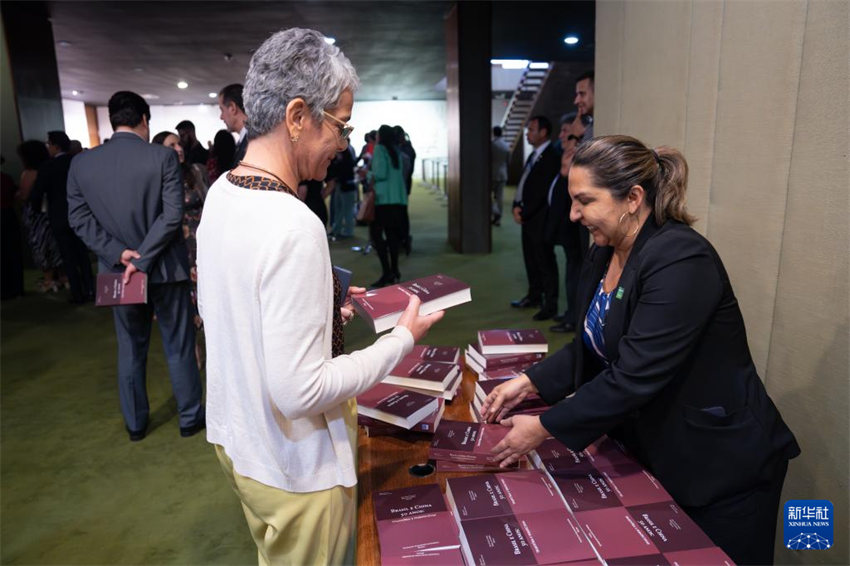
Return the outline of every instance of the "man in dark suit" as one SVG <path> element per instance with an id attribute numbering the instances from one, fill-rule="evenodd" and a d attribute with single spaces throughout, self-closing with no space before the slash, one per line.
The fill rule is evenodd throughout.
<path id="1" fill-rule="evenodd" d="M 247 131 L 245 123 L 247 119 L 244 108 L 242 95 L 243 91 L 243 85 L 238 83 L 226 86 L 218 93 L 218 103 L 220 110 L 220 118 L 226 125 L 229 132 L 238 134 L 236 150 L 233 163 L 229 168 L 235 168 L 244 157 L 248 146 Z"/>
<path id="2" fill-rule="evenodd" d="M 148 104 L 136 93 L 121 91 L 112 96 L 108 105 L 111 124 L 115 132 L 109 143 L 79 155 L 73 161 L 68 179 L 69 220 L 73 229 L 99 257 L 99 272 L 124 272 L 125 283 L 138 270 L 148 275 L 148 304 L 113 306 L 118 346 L 119 393 L 122 411 L 131 442 L 144 438 L 148 424 L 149 406 L 145 383 L 146 359 L 153 315 L 158 319 L 178 410 L 181 436 L 190 436 L 205 428 L 205 412 L 201 402 L 202 388 L 194 351 L 195 333 L 189 289 L 189 274 L 187 250 L 182 236 L 183 197 L 182 178 L 176 153 L 167 147 L 148 144 L 150 111 Z"/>
<path id="3" fill-rule="evenodd" d="M 196 163 L 205 167 L 208 159 L 209 153 L 197 139 L 194 123 L 189 120 L 184 120 L 177 124 L 175 128 L 177 131 L 180 139 L 180 143 L 183 148 L 186 160 L 190 163 Z"/>
<path id="4" fill-rule="evenodd" d="M 49 223 L 57 243 L 70 288 L 69 303 L 80 304 L 93 300 L 95 285 L 88 250 L 71 228 L 68 221 L 68 206 L 66 192 L 68 174 L 74 155 L 70 153 L 71 141 L 64 131 L 52 131 L 48 133 L 47 149 L 52 159 L 43 164 L 39 169 L 36 182 L 30 194 L 30 201 L 39 206 L 44 196 L 47 196 L 47 214 Z"/>
<path id="5" fill-rule="evenodd" d="M 552 128 L 551 122 L 544 116 L 535 116 L 529 119 L 527 129 L 527 140 L 534 148 L 527 160 L 519 183 L 513 209 L 514 220 L 521 225 L 522 250 L 528 281 L 528 292 L 524 298 L 511 302 L 512 307 L 525 308 L 540 306 L 540 311 L 533 316 L 534 320 L 548 320 L 557 313 L 557 266 L 552 243 L 546 243 L 545 232 L 548 194 L 553 179 L 558 173 L 560 166 L 560 156 L 550 143 Z"/>

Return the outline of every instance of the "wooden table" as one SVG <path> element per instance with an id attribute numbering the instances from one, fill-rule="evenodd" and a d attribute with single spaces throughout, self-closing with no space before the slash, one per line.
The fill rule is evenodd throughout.
<path id="1" fill-rule="evenodd" d="M 446 477 L 461 477 L 475 474 L 467 473 L 433 473 L 426 477 L 415 477 L 408 472 L 413 465 L 427 462 L 432 435 L 412 433 L 401 436 L 387 436 L 367 437 L 361 427 L 358 432 L 358 523 L 356 565 L 377 566 L 380 562 L 380 552 L 372 500 L 372 495 L 374 491 L 437 483 L 445 490 Z M 464 366 L 464 372 L 458 396 L 446 408 L 442 418 L 448 420 L 471 421 L 469 404 L 474 397 L 476 374 Z"/>

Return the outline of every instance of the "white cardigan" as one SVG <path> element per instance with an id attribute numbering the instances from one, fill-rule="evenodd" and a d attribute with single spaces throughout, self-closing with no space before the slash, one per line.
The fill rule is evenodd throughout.
<path id="1" fill-rule="evenodd" d="M 331 264 L 325 231 L 315 214 L 297 198 L 282 192 L 249 190 L 232 185 L 223 174 L 209 190 L 197 236 L 198 300 L 206 336 L 207 358 L 207 441 L 222 446 L 239 473 L 267 485 L 291 492 L 309 492 L 356 484 L 355 460 L 343 415 L 346 401 L 377 383 L 413 348 L 413 338 L 408 329 L 399 326 L 364 350 L 331 358 L 333 288 Z"/>

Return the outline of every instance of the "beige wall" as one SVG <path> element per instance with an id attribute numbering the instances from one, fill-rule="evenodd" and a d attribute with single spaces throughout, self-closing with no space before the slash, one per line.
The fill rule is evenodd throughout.
<path id="1" fill-rule="evenodd" d="M 689 207 L 700 219 L 696 227 L 715 244 L 729 272 L 746 321 L 752 354 L 768 390 L 803 448 L 803 455 L 791 463 L 782 499 L 830 499 L 836 508 L 835 546 L 827 551 L 792 552 L 783 547 L 779 527 L 776 564 L 848 564 L 848 497 L 850 416 L 850 312 L 848 278 L 850 250 L 850 179 L 848 175 L 849 3 L 844 0 L 622 1 L 604 0 L 597 3 L 596 46 L 596 135 L 620 133 L 633 135 L 652 145 L 671 145 L 684 151 L 690 166 Z"/>

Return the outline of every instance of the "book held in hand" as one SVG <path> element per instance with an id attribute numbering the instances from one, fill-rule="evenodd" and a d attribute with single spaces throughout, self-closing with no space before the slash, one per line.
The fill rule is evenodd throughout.
<path id="1" fill-rule="evenodd" d="M 425 395 L 387 384 L 380 383 L 357 396 L 357 406 L 358 414 L 401 427 L 408 430 L 439 409 L 439 400 L 435 397 Z"/>
<path id="2" fill-rule="evenodd" d="M 539 329 L 494 329 L 478 331 L 478 349 L 483 355 L 504 354 L 543 353 L 548 352 L 548 344 L 546 338 Z"/>
<path id="3" fill-rule="evenodd" d="M 448 460 L 460 463 L 483 465 L 498 465 L 495 454 L 490 451 L 511 431 L 510 427 L 494 424 L 478 423 L 443 420 L 437 428 L 429 452 L 429 458 L 437 460 Z"/>
<path id="4" fill-rule="evenodd" d="M 418 295 L 421 301 L 419 315 L 426 315 L 471 301 L 471 291 L 467 284 L 454 278 L 441 274 L 421 278 L 369 291 L 352 297 L 355 308 L 362 318 L 369 322 L 375 332 L 379 333 L 394 327 L 407 307 L 411 295 Z"/>
<path id="5" fill-rule="evenodd" d="M 109 306 L 139 304 L 147 304 L 147 290 L 148 278 L 146 273 L 137 271 L 132 274 L 127 285 L 123 284 L 124 271 L 113 273 L 101 273 L 97 275 L 95 306 Z"/>

